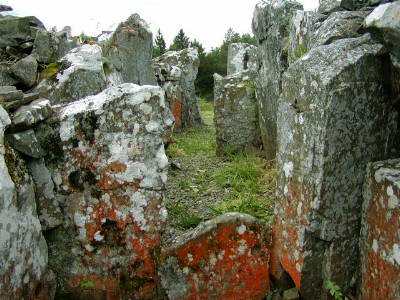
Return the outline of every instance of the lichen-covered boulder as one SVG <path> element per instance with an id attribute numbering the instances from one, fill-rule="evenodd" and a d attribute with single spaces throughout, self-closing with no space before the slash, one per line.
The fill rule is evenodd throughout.
<path id="1" fill-rule="evenodd" d="M 87 96 L 97 94 L 106 88 L 106 77 L 103 69 L 102 54 L 101 48 L 97 45 L 83 45 L 73 49 L 62 58 L 57 65 L 59 69 L 55 78 L 50 78 L 42 81 L 36 89 L 44 96 L 48 97 L 52 104 L 65 103 L 80 99 Z"/>
<path id="2" fill-rule="evenodd" d="M 258 67 L 257 54 L 257 47 L 249 44 L 243 43 L 233 43 L 229 45 L 228 51 L 227 74 L 230 75 L 235 73 L 244 71 L 249 70 L 253 72 L 257 72 Z"/>
<path id="3" fill-rule="evenodd" d="M 16 133 L 10 134 L 7 136 L 7 140 L 14 149 L 30 157 L 35 158 L 40 158 L 44 155 L 44 151 L 42 150 L 34 132 L 31 128 L 28 130 Z"/>
<path id="4" fill-rule="evenodd" d="M 103 54 L 106 59 L 108 67 L 107 76 L 113 75 L 113 78 L 109 79 L 110 83 L 115 85 L 126 82 L 142 85 L 154 85 L 156 82 L 152 67 L 152 60 L 153 38 L 148 25 L 137 13 L 128 18 L 125 22 L 121 23 L 109 39 L 102 44 Z"/>
<path id="5" fill-rule="evenodd" d="M 78 46 L 76 42 L 73 41 L 67 32 L 62 32 L 58 33 L 51 31 L 42 30 L 38 30 L 34 41 L 33 50 L 33 54 L 37 60 L 41 63 L 47 64 L 54 63 L 66 55 L 69 51 Z"/>
<path id="6" fill-rule="evenodd" d="M 278 260 L 289 274 L 305 299 L 318 299 L 324 297 L 325 291 L 322 287 L 324 280 L 331 280 L 340 286 L 345 293 L 357 279 L 359 250 L 358 241 L 362 199 L 362 187 L 368 162 L 381 159 L 385 159 L 398 154 L 393 144 L 399 139 L 398 113 L 389 96 L 388 85 L 385 79 L 385 62 L 388 58 L 383 46 L 375 42 L 367 34 L 359 38 L 342 39 L 330 44 L 315 48 L 291 65 L 284 75 L 281 100 L 278 112 L 278 148 L 277 163 L 279 172 L 278 187 L 279 200 L 275 210 L 276 217 L 274 228 L 274 261 Z"/>
<path id="7" fill-rule="evenodd" d="M 374 10 L 365 20 L 365 24 L 368 29 L 379 35 L 381 39 L 390 50 L 391 52 L 393 62 L 400 71 L 400 24 L 399 20 L 400 10 L 400 1 L 394 1 L 396 2 L 383 4 L 374 9 Z"/>
<path id="8" fill-rule="evenodd" d="M 368 15 L 368 11 L 342 11 L 338 12 L 334 12 L 316 28 L 312 35 L 311 41 L 309 46 L 310 48 L 329 44 L 339 39 L 357 37 L 361 36 L 360 31 L 363 25 L 365 17 Z"/>
<path id="9" fill-rule="evenodd" d="M 36 209 L 34 186 L 23 161 L 10 147 L 4 144 L 4 129 L 12 122 L 4 110 L 0 105 L 0 299 L 50 299 L 49 284 L 46 279 L 47 273 L 47 246 L 41 231 L 40 223 L 37 216 Z"/>
<path id="10" fill-rule="evenodd" d="M 16 78 L 18 78 L 22 83 L 24 85 L 29 88 L 33 86 L 36 82 L 37 78 L 37 74 L 38 64 L 34 56 L 30 55 L 18 61 L 11 66 L 10 70 Z"/>
<path id="11" fill-rule="evenodd" d="M 222 155 L 229 153 L 244 151 L 256 148 L 260 148 L 261 141 L 258 118 L 258 110 L 253 77 L 251 71 L 244 71 L 225 77 L 215 74 L 214 77 L 214 120 L 216 132 L 217 155 Z"/>
<path id="12" fill-rule="evenodd" d="M 400 159 L 377 162 L 369 164 L 364 189 L 364 199 L 362 215 L 362 225 L 360 241 L 361 251 L 361 275 L 362 279 L 361 290 L 361 298 L 366 300 L 383 299 L 396 299 L 400 298 Z"/>
<path id="13" fill-rule="evenodd" d="M 12 116 L 12 123 L 10 126 L 15 130 L 23 130 L 31 128 L 41 122 L 45 120 L 51 116 L 53 112 L 53 110 L 50 104 L 50 101 L 46 99 L 38 99 L 25 106 L 22 106 L 15 111 Z"/>
<path id="14" fill-rule="evenodd" d="M 329 14 L 336 11 L 345 11 L 343 10 L 353 11 L 365 9 L 369 7 L 370 6 L 374 6 L 393 0 L 319 0 L 319 6 L 318 10 L 320 13 Z"/>
<path id="15" fill-rule="evenodd" d="M 276 139 L 276 116 L 278 105 L 278 101 L 281 90 L 281 82 L 282 74 L 288 66 L 288 44 L 289 27 L 293 16 L 296 11 L 303 8 L 299 3 L 288 0 L 269 0 L 267 1 L 262 1 L 256 5 L 254 13 L 252 26 L 253 32 L 259 43 L 258 49 L 259 65 L 259 77 L 255 80 L 259 111 L 259 119 L 261 135 L 267 159 L 274 159 L 276 155 L 277 144 Z"/>
<path id="16" fill-rule="evenodd" d="M 55 219 L 54 201 L 57 201 L 64 214 L 62 226 L 55 228 L 47 235 L 49 248 L 49 264 L 56 273 L 60 294 L 69 295 L 75 298 L 80 298 L 89 290 L 100 297 L 120 297 L 124 299 L 153 299 L 157 280 L 155 262 L 155 254 L 159 248 L 161 227 L 166 217 L 166 211 L 162 204 L 163 190 L 167 178 L 168 160 L 164 152 L 163 135 L 173 124 L 173 119 L 161 88 L 154 86 L 140 86 L 133 84 L 125 84 L 109 88 L 97 95 L 90 96 L 61 107 L 54 117 L 40 124 L 36 130 L 37 136 L 47 154 L 44 158 L 44 167 L 41 162 L 35 168 L 48 169 L 54 184 L 53 194 L 50 190 L 49 176 L 45 175 L 40 181 L 42 196 L 52 207 L 45 206 L 43 211 Z M 41 220 L 45 221 L 49 216 L 42 216 Z"/>
<path id="17" fill-rule="evenodd" d="M 159 271 L 161 278 L 162 285 L 169 299 L 177 300 L 190 299 L 263 299 L 270 288 L 269 275 L 269 233 L 257 220 L 250 216 L 236 213 L 229 213 L 201 224 L 196 228 L 180 236 L 162 252 Z"/>
<path id="18" fill-rule="evenodd" d="M 0 18 L 0 48 L 4 48 L 9 46 L 13 47 L 18 46 L 23 43 L 29 41 L 34 41 L 37 31 L 41 29 L 45 29 L 44 25 L 35 17 L 30 16 L 28 17 L 23 17 L 5 16 Z"/>
<path id="19" fill-rule="evenodd" d="M 182 94 L 182 99 L 180 99 L 179 109 L 180 116 L 175 116 L 179 121 L 176 122 L 182 124 L 182 127 L 194 127 L 202 124 L 198 101 L 195 91 L 195 81 L 198 73 L 199 61 L 198 52 L 196 48 L 189 48 L 179 51 L 170 51 L 154 59 L 153 61 L 155 72 L 159 85 L 164 86 L 166 82 L 173 82 L 175 86 L 179 86 Z M 178 102 L 171 98 L 170 103 Z"/>

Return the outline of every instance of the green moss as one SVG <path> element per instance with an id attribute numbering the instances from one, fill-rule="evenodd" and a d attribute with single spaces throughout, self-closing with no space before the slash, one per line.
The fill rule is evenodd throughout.
<path id="1" fill-rule="evenodd" d="M 4 156 L 8 171 L 12 180 L 17 187 L 22 184 L 26 174 L 28 174 L 28 171 L 20 155 L 20 154 L 7 144 L 5 146 L 5 156 Z"/>
<path id="2" fill-rule="evenodd" d="M 297 60 L 304 56 L 308 51 L 307 47 L 303 44 L 301 43 L 292 51 L 290 51 L 289 60 L 290 63 L 292 63 Z"/>
<path id="3" fill-rule="evenodd" d="M 40 73 L 40 79 L 42 80 L 47 79 L 51 79 L 55 78 L 56 74 L 58 73 L 60 69 L 60 65 L 57 63 L 52 63 L 48 65 L 47 65 L 44 70 Z"/>
<path id="4" fill-rule="evenodd" d="M 196 227 L 199 223 L 203 221 L 203 219 L 198 215 L 194 213 L 190 212 L 190 208 L 185 205 L 181 203 L 167 203 L 167 207 L 168 213 L 173 222 L 174 227 L 184 230 L 190 229 Z"/>

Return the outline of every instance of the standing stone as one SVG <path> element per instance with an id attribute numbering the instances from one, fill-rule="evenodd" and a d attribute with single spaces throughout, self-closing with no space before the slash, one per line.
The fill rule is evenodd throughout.
<path id="1" fill-rule="evenodd" d="M 36 83 L 37 75 L 38 64 L 35 58 L 31 55 L 28 56 L 18 61 L 14 64 L 11 67 L 11 71 L 14 75 L 16 77 L 27 87 L 29 88 L 31 87 Z"/>
<path id="2" fill-rule="evenodd" d="M 110 38 L 102 46 L 104 56 L 108 64 L 107 76 L 113 76 L 109 81 L 112 84 L 117 85 L 124 82 L 142 85 L 153 85 L 156 83 L 152 67 L 152 60 L 153 38 L 148 25 L 137 13 L 128 18 L 125 22 L 121 23 Z"/>
<path id="3" fill-rule="evenodd" d="M 361 247 L 361 272 L 362 276 L 361 293 L 361 299 L 369 300 L 382 299 L 400 299 L 400 159 L 373 163 L 369 165 L 364 190 L 363 217 L 360 243 Z"/>
<path id="4" fill-rule="evenodd" d="M 261 142 L 259 127 L 257 100 L 255 96 L 255 90 L 253 77 L 250 71 L 243 71 L 224 78 L 217 74 L 214 75 L 214 108 L 215 114 L 214 118 L 216 133 L 217 155 L 223 155 L 226 153 L 238 152 L 256 148 L 260 148 Z"/>
<path id="5" fill-rule="evenodd" d="M 303 8 L 300 4 L 296 2 L 288 0 L 270 0 L 266 1 L 261 1 L 255 8 L 252 27 L 253 27 L 253 32 L 259 43 L 258 49 L 259 63 L 259 75 L 255 83 L 259 109 L 259 119 L 262 139 L 267 159 L 274 159 L 276 156 L 277 145 L 276 136 L 277 127 L 276 122 L 276 118 L 279 96 L 281 92 L 281 82 L 282 74 L 288 66 L 288 49 L 289 45 L 288 40 L 289 30 L 289 26 L 293 16 L 296 11 Z"/>
<path id="6" fill-rule="evenodd" d="M 228 52 L 227 74 L 230 75 L 235 73 L 244 71 L 249 70 L 253 72 L 257 72 L 258 65 L 257 58 L 257 47 L 249 44 L 243 43 L 233 43 L 229 45 Z"/>
<path id="7" fill-rule="evenodd" d="M 276 205 L 275 216 L 274 254 L 293 280 L 304 299 L 319 299 L 324 297 L 325 291 L 322 287 L 324 280 L 331 280 L 340 286 L 346 293 L 359 274 L 358 264 L 359 250 L 358 241 L 362 199 L 362 189 L 367 162 L 387 158 L 398 154 L 398 150 L 393 149 L 393 145 L 399 137 L 397 125 L 398 112 L 390 98 L 385 75 L 385 62 L 389 59 L 384 54 L 383 45 L 374 43 L 368 34 L 358 38 L 342 39 L 328 45 L 315 48 L 291 65 L 284 76 L 281 101 L 278 112 L 278 151 L 277 162 L 280 172 L 278 182 L 278 191 L 280 198 Z"/>
<path id="8" fill-rule="evenodd" d="M 162 251 L 159 271 L 163 287 L 170 300 L 200 299 L 264 299 L 270 288 L 269 273 L 269 254 L 268 247 L 270 238 L 265 228 L 257 220 L 250 216 L 236 213 L 229 213 L 201 224 L 196 228 L 179 237 L 166 249 Z"/>
<path id="9" fill-rule="evenodd" d="M 160 232 L 166 217 L 166 211 L 162 204 L 163 192 L 167 177 L 168 160 L 165 154 L 162 136 L 165 131 L 170 129 L 173 124 L 172 116 L 166 103 L 162 89 L 155 86 L 139 86 L 131 83 L 109 88 L 97 95 L 88 97 L 59 108 L 56 116 L 39 125 L 36 132 L 43 149 L 47 150 L 47 154 L 44 158 L 45 167 L 49 170 L 54 183 L 54 198 L 50 191 L 44 197 L 50 200 L 56 198 L 64 214 L 63 226 L 58 227 L 50 232 L 47 237 L 49 248 L 49 263 L 57 275 L 60 296 L 68 293 L 75 299 L 83 297 L 89 288 L 91 295 L 96 295 L 101 299 L 108 297 L 118 299 L 155 299 L 157 278 L 155 256 L 160 244 Z M 40 180 L 43 189 L 48 177 Z"/>
<path id="10" fill-rule="evenodd" d="M 34 187 L 31 179 L 26 171 L 26 166 L 20 157 L 8 146 L 4 145 L 4 129 L 11 122 L 5 110 L 0 105 L 0 299 L 51 299 L 46 280 L 47 272 L 47 246 L 41 231 L 41 227 L 36 212 Z"/>
<path id="11" fill-rule="evenodd" d="M 47 96 L 50 101 L 54 104 L 65 103 L 80 99 L 87 96 L 100 93 L 106 86 L 106 80 L 102 60 L 102 49 L 97 45 L 83 45 L 72 50 L 65 56 L 61 60 L 57 65 L 59 69 L 55 78 L 50 78 L 45 80 L 40 83 L 37 89 L 43 96 Z"/>
<path id="12" fill-rule="evenodd" d="M 170 51 L 153 60 L 156 76 L 159 84 L 162 86 L 168 81 L 178 83 L 182 92 L 181 107 L 181 111 L 180 118 L 178 115 L 178 123 L 182 123 L 182 127 L 192 127 L 201 125 L 202 123 L 198 101 L 195 91 L 195 81 L 198 73 L 199 61 L 198 52 L 196 48 L 190 48 L 179 51 Z M 175 103 L 171 98 L 170 103 Z"/>

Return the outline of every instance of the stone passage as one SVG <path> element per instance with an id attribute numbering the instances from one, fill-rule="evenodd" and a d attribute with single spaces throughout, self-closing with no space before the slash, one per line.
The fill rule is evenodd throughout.
<path id="1" fill-rule="evenodd" d="M 197 228 L 178 237 L 170 247 L 163 250 L 160 269 L 161 282 L 169 299 L 179 300 L 189 299 L 263 299 L 270 286 L 269 277 L 269 251 L 267 247 L 269 243 L 269 237 L 265 228 L 253 218 L 246 215 L 231 213 L 201 224 Z"/>
<path id="2" fill-rule="evenodd" d="M 363 215 L 361 235 L 361 270 L 362 274 L 361 297 L 366 300 L 381 299 L 396 299 L 400 298 L 400 159 L 381 162 L 377 162 L 368 166 L 368 169 L 364 191 Z"/>
<path id="3" fill-rule="evenodd" d="M 214 73 L 214 122 L 216 130 L 217 155 L 221 155 L 260 148 L 261 142 L 257 102 L 254 83 L 256 76 L 257 67 L 256 60 L 256 48 L 251 45 L 243 43 L 237 43 L 229 45 L 228 58 L 228 76 L 224 77 Z"/>
<path id="4" fill-rule="evenodd" d="M 189 48 L 179 51 L 170 51 L 161 56 L 156 58 L 153 60 L 154 68 L 158 84 L 165 90 L 167 98 L 174 116 L 177 129 L 188 127 L 195 127 L 201 125 L 202 121 L 199 108 L 198 99 L 195 92 L 195 81 L 198 72 L 199 62 L 198 51 L 194 48 Z"/>

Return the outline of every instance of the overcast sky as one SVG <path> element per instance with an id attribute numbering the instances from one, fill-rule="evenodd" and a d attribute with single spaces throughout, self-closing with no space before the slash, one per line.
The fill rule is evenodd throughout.
<path id="1" fill-rule="evenodd" d="M 115 0 L 111 1 L 101 0 L 3 0 L 0 4 L 7 4 L 13 7 L 17 15 L 33 15 L 38 17 L 49 29 L 55 26 L 60 29 L 67 25 L 71 26 L 75 35 L 84 32 L 95 36 L 99 31 L 112 29 L 115 25 L 124 20 L 130 15 L 136 12 L 150 24 L 151 30 L 155 32 L 160 28 L 168 44 L 182 27 L 189 37 L 198 39 L 208 49 L 219 45 L 223 39 L 225 33 L 229 27 L 240 33 L 251 32 L 251 21 L 255 4 L 260 0 Z M 312 9 L 317 6 L 318 0 L 303 0 L 306 9 Z"/>

